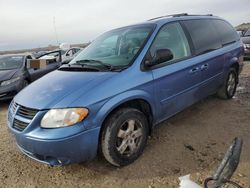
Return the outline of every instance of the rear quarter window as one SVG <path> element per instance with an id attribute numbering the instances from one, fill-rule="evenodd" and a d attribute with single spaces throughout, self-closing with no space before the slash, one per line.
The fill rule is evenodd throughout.
<path id="1" fill-rule="evenodd" d="M 183 21 L 184 24 L 190 35 L 194 45 L 196 55 L 204 54 L 205 53 L 218 49 L 222 47 L 220 36 L 216 30 L 211 20 L 205 19 L 201 19 L 199 20 L 189 20 Z"/>
<path id="2" fill-rule="evenodd" d="M 219 34 L 221 39 L 221 40 L 223 46 L 229 44 L 230 44 L 234 42 L 239 40 L 240 38 L 236 31 L 228 22 L 221 20 L 212 20 L 212 22 L 215 28 Z"/>

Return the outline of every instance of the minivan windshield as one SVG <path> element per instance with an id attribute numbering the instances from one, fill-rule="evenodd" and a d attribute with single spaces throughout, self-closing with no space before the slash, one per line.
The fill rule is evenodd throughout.
<path id="1" fill-rule="evenodd" d="M 128 66 L 137 55 L 144 45 L 150 35 L 154 25 L 148 24 L 149 25 L 133 26 L 118 29 L 105 33 L 99 37 L 94 41 L 86 48 L 81 52 L 79 53 L 77 57 L 73 59 L 70 63 L 70 65 L 79 64 L 86 64 L 89 66 L 106 66 L 104 65 L 110 66 L 114 68 L 118 67 L 120 68 Z"/>
<path id="2" fill-rule="evenodd" d="M 0 56 L 0 70 L 7 70 L 16 69 L 20 68 L 23 64 L 23 58 L 25 57 L 21 56 Z"/>

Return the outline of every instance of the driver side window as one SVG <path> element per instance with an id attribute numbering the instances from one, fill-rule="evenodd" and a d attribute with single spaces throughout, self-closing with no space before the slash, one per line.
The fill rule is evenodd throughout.
<path id="1" fill-rule="evenodd" d="M 188 41 L 182 28 L 179 23 L 171 23 L 164 26 L 163 27 L 159 32 L 154 41 L 150 49 L 150 54 L 152 58 L 154 57 L 157 50 L 162 49 L 169 49 L 173 54 L 173 59 L 170 60 L 169 63 L 178 60 L 188 57 L 191 55 L 190 48 L 188 42 Z"/>

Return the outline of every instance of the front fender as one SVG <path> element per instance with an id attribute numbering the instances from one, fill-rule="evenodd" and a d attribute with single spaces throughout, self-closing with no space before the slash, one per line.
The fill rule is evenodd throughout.
<path id="1" fill-rule="evenodd" d="M 110 113 L 111 112 L 120 105 L 126 102 L 137 99 L 141 99 L 147 101 L 149 104 L 151 108 L 153 116 L 154 118 L 155 112 L 155 106 L 153 100 L 153 96 L 149 93 L 145 91 L 141 90 L 131 90 L 133 91 L 128 91 L 117 95 L 108 100 L 101 108 L 97 113 L 95 118 L 96 122 L 93 122 L 101 126 L 106 118 Z"/>

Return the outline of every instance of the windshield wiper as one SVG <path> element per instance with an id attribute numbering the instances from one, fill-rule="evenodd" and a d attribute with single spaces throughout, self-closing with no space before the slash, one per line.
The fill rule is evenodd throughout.
<path id="1" fill-rule="evenodd" d="M 97 67 L 90 66 L 86 64 L 87 65 L 73 64 L 75 65 L 65 64 L 67 65 L 62 65 L 61 68 L 60 66 L 58 70 L 69 71 L 99 71 L 101 70 Z"/>
<path id="2" fill-rule="evenodd" d="M 80 60 L 76 61 L 76 64 L 91 66 L 94 66 L 91 64 L 95 64 L 96 63 L 100 65 L 106 69 L 110 70 L 111 72 L 114 68 L 113 65 L 107 64 L 102 62 L 102 61 L 91 59 L 82 59 L 84 60 Z"/>

